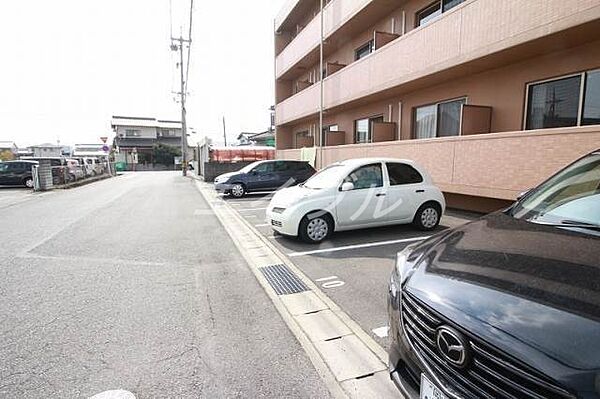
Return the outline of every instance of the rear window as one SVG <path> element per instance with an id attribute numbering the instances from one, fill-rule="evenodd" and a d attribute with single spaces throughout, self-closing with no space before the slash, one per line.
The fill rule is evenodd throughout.
<path id="1" fill-rule="evenodd" d="M 303 170 L 307 170 L 314 171 L 314 168 L 307 162 L 301 162 L 301 169 Z"/>
<path id="2" fill-rule="evenodd" d="M 423 182 L 423 177 L 416 169 L 409 165 L 401 163 L 387 163 L 387 167 L 390 183 L 391 186 L 398 185 L 410 184 L 414 184 Z"/>

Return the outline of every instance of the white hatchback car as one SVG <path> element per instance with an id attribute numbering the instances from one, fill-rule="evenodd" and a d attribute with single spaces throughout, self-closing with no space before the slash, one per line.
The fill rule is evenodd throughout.
<path id="1" fill-rule="evenodd" d="M 388 225 L 413 223 L 420 230 L 431 230 L 437 227 L 445 209 L 445 199 L 440 189 L 434 186 L 428 173 L 413 161 L 387 158 L 364 158 L 348 160 L 332 164 L 317 173 L 301 185 L 280 190 L 274 195 L 267 209 L 267 221 L 275 232 L 285 235 L 296 236 L 309 243 L 317 243 L 325 239 L 334 231 L 339 231 Z"/>

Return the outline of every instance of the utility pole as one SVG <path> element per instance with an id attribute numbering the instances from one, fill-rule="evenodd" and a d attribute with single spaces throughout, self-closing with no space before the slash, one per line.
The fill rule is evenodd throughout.
<path id="1" fill-rule="evenodd" d="M 184 39 L 181 32 L 179 38 L 173 37 L 171 32 L 171 51 L 179 51 L 180 59 L 179 63 L 180 75 L 180 84 L 181 90 L 180 94 L 181 110 L 181 152 L 182 172 L 183 176 L 187 176 L 187 132 L 186 109 L 187 80 L 188 76 L 192 37 L 192 26 L 193 8 L 194 0 L 190 0 L 189 29 L 188 39 Z M 184 57 L 183 53 L 184 49 L 184 43 L 187 43 L 188 47 L 187 64 L 186 73 L 184 79 Z"/>
<path id="2" fill-rule="evenodd" d="M 180 38 L 171 38 L 172 42 L 171 49 L 173 51 L 179 51 L 180 59 L 179 65 L 180 73 L 180 84 L 181 90 L 180 94 L 181 114 L 181 152 L 182 172 L 183 176 L 187 176 L 187 134 L 186 111 L 186 90 L 184 76 L 183 51 L 184 43 L 191 44 L 191 39 L 184 39 L 180 34 Z M 174 42 L 178 42 L 178 44 L 174 44 Z"/>
<path id="3" fill-rule="evenodd" d="M 222 119 L 223 125 L 223 133 L 224 141 L 224 145 L 227 146 L 227 140 L 226 131 L 225 118 L 223 115 Z"/>
<path id="4" fill-rule="evenodd" d="M 319 157 L 318 164 L 316 163 L 318 168 L 321 168 L 323 163 L 322 159 L 323 157 L 323 148 L 322 148 L 324 140 L 323 135 L 324 134 L 323 130 L 324 94 L 324 75 L 323 71 L 324 63 L 324 25 L 323 4 L 323 0 L 320 0 L 320 35 L 319 58 L 320 90 L 319 117 L 319 126 L 318 143 Z"/>

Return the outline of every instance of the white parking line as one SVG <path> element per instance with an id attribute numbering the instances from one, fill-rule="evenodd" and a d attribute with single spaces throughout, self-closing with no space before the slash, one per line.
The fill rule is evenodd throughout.
<path id="1" fill-rule="evenodd" d="M 263 227 L 270 226 L 270 224 L 266 223 L 264 224 L 259 224 L 253 226 L 255 227 Z"/>
<path id="2" fill-rule="evenodd" d="M 266 210 L 267 208 L 265 207 L 263 208 L 252 208 L 238 209 L 235 211 L 240 212 L 248 212 L 262 210 Z"/>
<path id="3" fill-rule="evenodd" d="M 294 252 L 286 254 L 290 257 L 295 257 L 314 254 L 340 251 L 372 247 L 378 246 L 389 245 L 406 242 L 423 241 L 431 236 L 423 236 L 421 237 L 417 237 L 405 239 L 392 240 L 352 245 L 323 249 L 301 252 Z"/>
<path id="4" fill-rule="evenodd" d="M 381 338 L 384 338 L 388 336 L 389 327 L 387 326 L 376 328 L 371 331 L 377 336 Z"/>

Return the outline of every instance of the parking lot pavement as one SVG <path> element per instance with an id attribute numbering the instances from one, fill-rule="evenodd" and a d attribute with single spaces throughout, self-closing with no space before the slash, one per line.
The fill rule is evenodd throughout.
<path id="1" fill-rule="evenodd" d="M 36 194 L 34 194 L 32 190 L 22 187 L 4 186 L 0 186 L 0 209 L 7 207 L 35 198 Z"/>
<path id="2" fill-rule="evenodd" d="M 242 199 L 237 199 L 225 197 L 227 203 L 262 234 L 267 237 L 301 270 L 384 348 L 388 348 L 386 298 L 388 280 L 394 264 L 396 253 L 408 245 L 450 227 L 455 227 L 476 218 L 477 214 L 449 210 L 442 219 L 440 227 L 434 232 L 423 232 L 415 229 L 410 225 L 392 226 L 335 233 L 332 237 L 318 245 L 307 244 L 293 238 L 275 235 L 266 220 L 266 208 L 270 200 L 271 194 L 250 194 Z"/>

